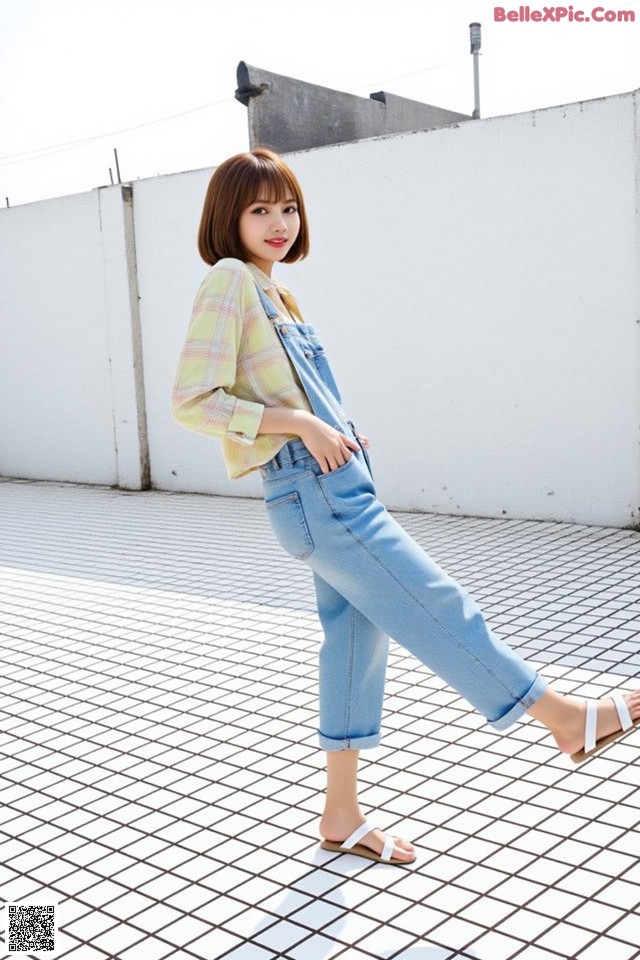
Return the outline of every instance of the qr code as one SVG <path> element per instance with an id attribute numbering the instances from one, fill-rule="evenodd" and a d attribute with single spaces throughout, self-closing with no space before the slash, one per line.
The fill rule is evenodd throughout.
<path id="1" fill-rule="evenodd" d="M 14 903 L 8 905 L 8 915 L 7 938 L 9 952 L 27 952 L 54 951 L 55 921 L 55 906 L 51 904 Z"/>

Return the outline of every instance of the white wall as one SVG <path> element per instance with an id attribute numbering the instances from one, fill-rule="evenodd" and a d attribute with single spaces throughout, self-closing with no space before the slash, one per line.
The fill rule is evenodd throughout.
<path id="1" fill-rule="evenodd" d="M 626 95 L 426 131 L 327 147 L 288 156 L 305 187 L 312 228 L 312 256 L 301 265 L 276 267 L 278 277 L 293 288 L 308 321 L 318 324 L 353 419 L 372 442 L 371 451 L 379 494 L 390 506 L 449 513 L 551 519 L 626 526 L 638 523 L 639 449 L 637 144 L 634 140 L 636 95 Z M 3 327 L 11 338 L 16 314 L 37 345 L 28 365 L 15 344 L 0 359 L 1 470 L 4 474 L 132 485 L 144 476 L 146 419 L 152 484 L 158 488 L 260 496 L 259 478 L 228 481 L 217 442 L 183 430 L 170 419 L 170 389 L 195 292 L 207 269 L 196 252 L 196 233 L 210 169 L 137 181 L 133 186 L 137 276 L 127 270 L 127 244 L 117 238 L 120 187 L 101 191 L 102 227 L 97 192 L 0 211 L 0 241 L 3 247 Z M 52 376 L 45 426 L 36 388 Z M 142 350 L 136 353 L 135 324 L 138 292 Z M 34 260 L 40 281 L 33 293 Z"/>
<path id="2" fill-rule="evenodd" d="M 0 472 L 3 476 L 106 484 L 140 488 L 145 471 L 146 447 L 144 411 L 137 402 L 142 373 L 136 338 L 131 268 L 135 253 L 125 198 L 128 188 L 117 187 L 5 209 L 0 214 Z"/>
<path id="3" fill-rule="evenodd" d="M 638 522 L 639 335 L 637 173 L 638 148 L 634 143 L 635 96 L 628 95 L 424 132 L 316 150 L 293 158 L 310 200 L 313 229 L 313 259 L 289 271 L 310 320 L 318 319 L 344 391 L 363 431 L 371 437 L 375 473 L 384 499 L 394 506 L 473 515 L 542 518 L 625 525 Z"/>
<path id="4" fill-rule="evenodd" d="M 0 352 L 0 472 L 6 476 L 114 484 L 117 478 L 107 329 L 103 293 L 103 271 L 97 192 L 50 200 L 3 210 L 0 217 L 0 273 L 2 346 Z"/>

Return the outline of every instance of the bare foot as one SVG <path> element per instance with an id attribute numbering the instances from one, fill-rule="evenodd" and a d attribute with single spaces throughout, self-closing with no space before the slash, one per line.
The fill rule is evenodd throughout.
<path id="1" fill-rule="evenodd" d="M 341 843 L 351 835 L 366 819 L 361 816 L 357 817 L 336 815 L 332 816 L 325 814 L 320 821 L 320 833 L 323 838 L 332 842 Z M 393 855 L 394 859 L 403 860 L 407 862 L 411 862 L 416 859 L 415 850 L 410 842 L 394 837 L 394 848 Z M 379 854 L 381 854 L 384 844 L 385 836 L 382 831 L 374 829 L 358 842 Z"/>
<path id="2" fill-rule="evenodd" d="M 567 715 L 563 720 L 562 727 L 551 728 L 551 732 L 560 750 L 571 755 L 584 747 L 585 722 L 586 714 L 586 702 L 573 697 L 566 697 Z M 604 697 L 598 703 L 596 734 L 596 741 L 620 729 L 620 722 L 614 702 L 609 698 Z M 633 721 L 640 718 L 640 689 L 632 692 L 622 692 Z"/>

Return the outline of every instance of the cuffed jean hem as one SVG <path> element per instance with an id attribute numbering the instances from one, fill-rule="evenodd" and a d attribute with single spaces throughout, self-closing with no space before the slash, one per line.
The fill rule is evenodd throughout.
<path id="1" fill-rule="evenodd" d="M 503 731 L 512 725 L 526 713 L 543 695 L 548 689 L 548 683 L 542 676 L 538 675 L 531 686 L 525 694 L 519 701 L 504 714 L 496 720 L 489 721 L 494 728 L 499 731 Z"/>
<path id="2" fill-rule="evenodd" d="M 318 732 L 319 742 L 320 747 L 326 751 L 355 750 L 359 750 L 377 747 L 380 743 L 381 737 L 380 733 L 372 735 L 348 738 L 338 739 L 326 737 L 322 733 Z"/>

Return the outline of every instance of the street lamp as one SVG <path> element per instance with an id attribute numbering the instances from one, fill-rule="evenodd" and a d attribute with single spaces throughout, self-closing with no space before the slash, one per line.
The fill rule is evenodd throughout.
<path id="1" fill-rule="evenodd" d="M 475 105 L 471 119 L 480 119 L 479 88 L 479 59 L 481 44 L 481 24 L 477 22 L 473 22 L 469 24 L 470 32 L 470 51 L 474 58 L 474 83 Z"/>

